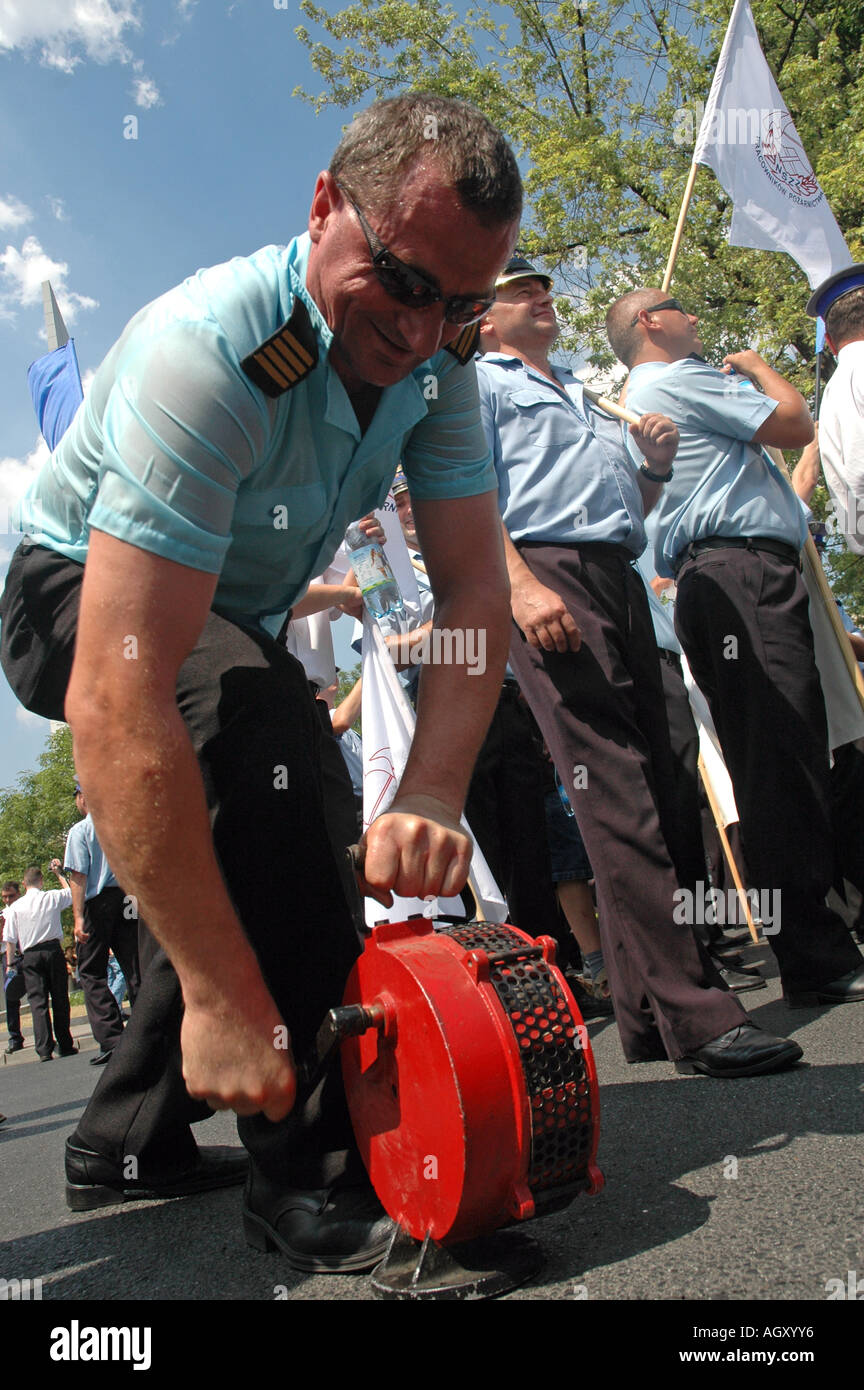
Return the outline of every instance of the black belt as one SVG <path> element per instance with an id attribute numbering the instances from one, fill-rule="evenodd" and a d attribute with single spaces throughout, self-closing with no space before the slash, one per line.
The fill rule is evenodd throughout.
<path id="1" fill-rule="evenodd" d="M 56 938 L 52 938 L 41 942 L 35 943 L 28 947 L 23 949 L 22 956 L 32 950 L 43 949 L 47 947 L 54 947 L 58 950 L 62 951 L 62 945 L 60 940 Z"/>
<path id="2" fill-rule="evenodd" d="M 800 572 L 801 568 L 800 551 L 791 545 L 766 538 L 744 538 L 716 536 L 692 542 L 683 549 L 674 559 L 673 568 L 676 578 L 683 565 L 703 552 L 727 548 L 748 550 L 754 552 L 764 552 L 792 563 Z"/>

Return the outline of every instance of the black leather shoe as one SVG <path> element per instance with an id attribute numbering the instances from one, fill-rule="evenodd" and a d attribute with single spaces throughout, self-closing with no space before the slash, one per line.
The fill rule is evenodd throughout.
<path id="1" fill-rule="evenodd" d="M 6 1053 L 11 1055 L 23 1049 L 24 1045 L 23 1041 L 10 1040 L 5 1050 Z"/>
<path id="2" fill-rule="evenodd" d="M 71 1049 L 63 1050 L 59 1051 L 59 1056 L 62 1058 L 67 1058 L 77 1054 L 80 1050 L 79 1044 L 75 1043 Z"/>
<path id="3" fill-rule="evenodd" d="M 729 989 L 737 993 L 765 988 L 767 987 L 767 981 L 757 972 L 752 973 L 740 971 L 718 964 L 719 973 Z"/>
<path id="4" fill-rule="evenodd" d="M 66 1140 L 65 1166 L 67 1206 L 72 1210 L 81 1211 L 128 1201 L 179 1197 L 238 1184 L 244 1180 L 248 1171 L 248 1158 L 245 1150 L 222 1146 L 198 1148 L 196 1164 L 190 1169 L 175 1174 L 129 1179 L 125 1177 L 121 1166 L 80 1144 L 73 1136 Z"/>
<path id="5" fill-rule="evenodd" d="M 280 1250 L 294 1269 L 309 1272 L 357 1272 L 372 1268 L 384 1257 L 395 1227 L 370 1187 L 314 1190 L 275 1189 L 257 1179 L 250 1179 L 244 1201 L 243 1226 L 247 1244 L 260 1251 Z"/>
<path id="6" fill-rule="evenodd" d="M 112 1050 L 101 1051 L 90 1059 L 89 1065 L 93 1066 L 97 1066 L 105 1064 L 112 1057 Z"/>
<path id="7" fill-rule="evenodd" d="M 676 1071 L 685 1074 L 701 1073 L 716 1078 L 731 1078 L 765 1074 L 781 1070 L 800 1060 L 803 1054 L 800 1046 L 792 1040 L 775 1037 L 762 1031 L 753 1023 L 745 1023 L 728 1031 L 676 1062 Z"/>
<path id="8" fill-rule="evenodd" d="M 843 976 L 810 992 L 799 992 L 784 995 L 789 1008 L 798 1008 L 822 1005 L 833 1005 L 864 1001 L 864 965 L 854 969 Z"/>

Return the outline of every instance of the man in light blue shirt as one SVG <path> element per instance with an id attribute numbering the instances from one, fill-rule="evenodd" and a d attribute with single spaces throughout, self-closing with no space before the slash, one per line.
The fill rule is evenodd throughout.
<path id="1" fill-rule="evenodd" d="M 656 289 L 638 289 L 616 301 L 606 319 L 612 349 L 631 370 L 627 404 L 634 410 L 664 410 L 676 422 L 681 438 L 674 476 L 658 505 L 656 559 L 659 574 L 677 574 L 676 628 L 694 676 L 707 699 L 735 789 L 746 856 L 756 888 L 780 894 L 782 918 L 769 936 L 780 966 L 785 998 L 791 1007 L 864 1001 L 864 964 L 841 920 L 824 903 L 835 874 L 830 812 L 828 733 L 799 558 L 807 533 L 805 510 L 760 446 L 801 447 L 813 437 L 812 421 L 802 395 L 752 350 L 726 355 L 723 372 L 704 362 L 696 317 Z"/>
<path id="2" fill-rule="evenodd" d="M 100 1052 L 90 1059 L 90 1065 L 101 1065 L 109 1060 L 123 1033 L 123 1022 L 120 1007 L 108 984 L 109 951 L 113 950 L 126 981 L 130 1005 L 134 1005 L 139 985 L 138 932 L 137 906 L 118 884 L 99 843 L 80 783 L 75 785 L 76 805 L 83 819 L 72 826 L 67 836 L 63 864 L 69 877 L 74 920 L 78 974 L 83 988 L 89 1023 Z"/>
<path id="3" fill-rule="evenodd" d="M 481 344 L 488 352 L 478 366 L 483 417 L 498 475 L 514 624 L 509 661 L 542 732 L 575 813 L 595 876 L 601 940 L 625 1056 L 631 1062 L 668 1058 L 682 1069 L 720 1078 L 770 1073 L 799 1059 L 798 1045 L 758 1031 L 697 946 L 693 931 L 674 918 L 683 856 L 679 840 L 673 767 L 657 651 L 642 581 L 632 562 L 645 546 L 643 517 L 670 476 L 678 432 L 662 413 L 646 413 L 630 431 L 643 463 L 630 461 L 619 423 L 593 409 L 573 375 L 551 364 L 548 356 L 558 332 L 549 280 L 527 262 L 514 260 L 499 279 L 498 299 L 481 326 Z"/>
<path id="4" fill-rule="evenodd" d="M 247 1238 L 309 1270 L 361 1269 L 383 1254 L 391 1230 L 363 1174 L 340 1084 L 299 1091 L 292 1053 L 310 1053 L 325 1011 L 337 1003 L 360 946 L 322 821 L 315 711 L 300 666 L 271 635 L 311 577 L 325 569 L 347 526 L 383 500 L 401 455 L 415 491 L 416 517 L 443 623 L 487 632 L 487 674 L 472 680 L 465 664 L 431 667 L 412 751 L 396 800 L 364 836 L 366 892 L 450 896 L 466 881 L 471 847 L 458 822 L 473 759 L 494 705 L 506 650 L 506 584 L 491 465 L 480 425 L 471 341 L 516 238 L 522 198 L 517 164 L 501 134 L 466 103 L 409 94 L 377 103 L 353 122 L 315 186 L 306 237 L 197 274 L 137 315 L 103 364 L 65 439 L 41 473 L 22 517 L 31 534 L 13 558 L 2 607 L 3 668 L 29 708 L 67 716 L 75 736 L 77 767 L 105 853 L 160 944 L 130 1022 L 67 1153 L 67 1198 L 77 1210 L 132 1194 L 175 1195 L 237 1180 L 238 1164 L 203 1164 L 187 1124 L 206 1107 L 235 1109 L 253 1161 L 243 1223 Z M 137 1180 L 125 1177 L 129 1154 L 140 1162 Z M 177 1038 L 182 1018 L 182 1088 Z"/>

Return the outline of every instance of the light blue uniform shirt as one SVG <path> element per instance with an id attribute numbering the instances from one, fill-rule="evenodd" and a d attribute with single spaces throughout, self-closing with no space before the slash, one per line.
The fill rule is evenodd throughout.
<path id="1" fill-rule="evenodd" d="M 86 875 L 85 901 L 89 901 L 105 888 L 119 886 L 99 844 L 90 814 L 74 825 L 68 833 L 64 855 L 64 868 Z"/>
<path id="2" fill-rule="evenodd" d="M 756 390 L 744 376 L 724 374 L 707 364 L 688 358 L 673 363 L 645 362 L 632 368 L 626 405 L 637 413 L 662 412 L 672 419 L 680 431 L 680 444 L 673 463 L 674 479 L 663 487 L 651 515 L 652 528 L 656 527 L 655 564 L 658 575 L 668 577 L 674 573 L 673 561 L 691 542 L 717 536 L 768 538 L 800 549 L 807 537 L 806 513 L 797 497 L 761 448 L 748 442 L 776 407 L 777 402 Z"/>
<path id="3" fill-rule="evenodd" d="M 592 542 L 621 543 L 638 556 L 645 547 L 643 507 L 634 465 L 624 445 L 620 424 L 590 407 L 584 396 L 580 382 L 566 368 L 554 367 L 555 375 L 567 393 L 566 400 L 545 376 L 515 357 L 490 352 L 477 363 L 482 419 L 498 476 L 499 504 L 506 529 L 514 541 L 538 541 L 556 545 Z"/>
<path id="4" fill-rule="evenodd" d="M 198 273 L 138 312 L 103 362 L 72 424 L 21 505 L 16 523 L 41 543 L 83 563 L 91 527 L 193 569 L 220 575 L 213 606 L 239 621 L 260 621 L 276 632 L 288 607 L 330 562 L 349 523 L 382 504 L 401 456 L 413 497 L 424 499 L 470 496 L 494 490 L 495 478 L 479 419 L 475 370 L 443 350 L 403 381 L 382 391 L 373 421 L 363 436 L 345 390 L 328 357 L 332 335 L 305 286 L 310 243 L 306 234 L 284 247 L 270 247 Z M 319 346 L 319 362 L 308 376 L 275 400 L 264 394 L 242 370 L 241 361 L 279 330 L 290 316 L 296 297 L 306 305 Z"/>

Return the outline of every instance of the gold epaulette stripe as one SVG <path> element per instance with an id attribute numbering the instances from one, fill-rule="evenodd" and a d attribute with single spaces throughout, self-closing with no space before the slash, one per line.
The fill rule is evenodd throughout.
<path id="1" fill-rule="evenodd" d="M 296 374 L 289 375 L 283 370 L 278 358 L 274 361 L 275 354 L 271 354 L 271 349 L 265 348 L 253 355 L 255 360 L 271 377 L 277 384 L 284 388 L 292 384 Z"/>
<path id="2" fill-rule="evenodd" d="M 475 323 L 467 325 L 453 342 L 447 345 L 447 351 L 457 358 L 463 365 L 473 356 L 479 336 L 479 324 Z"/>
<path id="3" fill-rule="evenodd" d="M 318 344 L 308 311 L 301 300 L 297 298 L 290 318 L 279 330 L 242 361 L 242 369 L 268 397 L 276 398 L 306 378 L 318 362 Z"/>
<path id="4" fill-rule="evenodd" d="M 302 350 L 293 338 L 290 345 L 282 338 L 275 338 L 270 347 L 284 358 L 294 373 L 302 373 L 308 369 L 308 365 L 302 360 L 301 354 Z"/>

